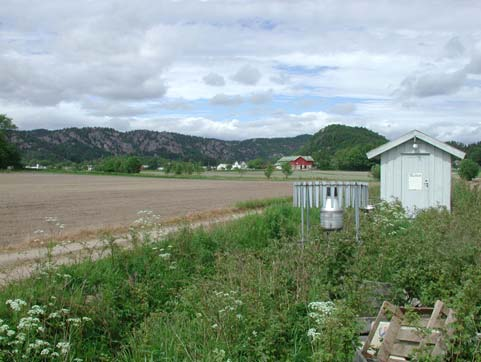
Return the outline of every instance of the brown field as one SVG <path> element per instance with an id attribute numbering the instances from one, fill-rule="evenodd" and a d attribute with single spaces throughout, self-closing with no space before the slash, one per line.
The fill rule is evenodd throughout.
<path id="1" fill-rule="evenodd" d="M 291 194 L 291 182 L 194 180 L 164 179 L 133 177 L 27 173 L 0 173 L 0 246 L 16 245 L 38 238 L 37 230 L 44 230 L 44 235 L 53 235 L 57 237 L 67 236 L 87 230 L 95 230 L 128 226 L 139 217 L 136 213 L 141 210 L 151 210 L 163 220 L 167 220 L 199 212 L 231 207 L 238 201 L 252 199 L 286 196 Z M 65 226 L 60 235 L 57 228 L 51 226 L 45 221 L 45 217 L 56 217 Z"/>

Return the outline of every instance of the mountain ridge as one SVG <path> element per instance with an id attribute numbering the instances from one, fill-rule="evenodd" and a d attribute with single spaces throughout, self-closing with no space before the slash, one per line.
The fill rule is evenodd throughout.
<path id="1" fill-rule="evenodd" d="M 222 161 L 247 160 L 256 158 L 273 159 L 292 153 L 300 149 L 308 140 L 311 136 L 306 134 L 293 137 L 267 138 L 256 138 L 239 141 L 227 141 L 214 138 L 208 138 L 164 131 L 136 130 L 124 132 L 118 131 L 112 128 L 96 127 L 88 127 L 80 128 L 73 127 L 57 130 L 38 129 L 34 130 L 10 130 L 7 135 L 9 139 L 21 152 L 24 160 L 48 160 L 58 162 L 68 161 L 75 162 L 87 161 L 110 156 L 132 155 L 143 156 L 152 156 L 172 159 L 196 161 L 207 163 L 212 163 Z"/>

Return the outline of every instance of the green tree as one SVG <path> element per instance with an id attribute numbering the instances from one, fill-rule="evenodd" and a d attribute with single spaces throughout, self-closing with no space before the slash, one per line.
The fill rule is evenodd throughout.
<path id="1" fill-rule="evenodd" d="M 9 143 L 6 134 L 6 130 L 13 130 L 17 128 L 12 119 L 8 117 L 4 114 L 0 114 L 0 169 L 4 169 L 10 167 L 14 167 L 16 168 L 21 167 L 21 158 L 19 152 L 13 144 Z"/>
<path id="2" fill-rule="evenodd" d="M 292 167 L 290 163 L 291 162 L 286 162 L 282 164 L 282 172 L 285 176 L 286 180 L 293 172 Z"/>
<path id="3" fill-rule="evenodd" d="M 265 163 L 263 159 L 261 158 L 256 158 L 256 159 L 248 161 L 247 164 L 248 168 L 255 169 L 261 169 L 265 167 Z"/>
<path id="4" fill-rule="evenodd" d="M 137 157 L 131 156 L 122 160 L 122 164 L 121 168 L 123 172 L 130 173 L 139 173 L 143 164 L 141 162 Z"/>
<path id="5" fill-rule="evenodd" d="M 474 161 L 478 164 L 481 165 L 481 144 L 478 146 L 474 146 L 468 153 L 468 158 Z"/>
<path id="6" fill-rule="evenodd" d="M 6 115 L 4 114 L 0 114 L 0 131 L 10 130 L 14 130 L 18 128 L 17 127 L 13 122 L 13 120 Z"/>
<path id="7" fill-rule="evenodd" d="M 269 163 L 265 169 L 264 171 L 264 175 L 269 179 L 270 179 L 273 172 L 274 172 L 274 168 L 272 164 Z"/>
<path id="8" fill-rule="evenodd" d="M 478 175 L 480 168 L 478 164 L 474 161 L 470 159 L 464 159 L 460 164 L 459 171 L 458 171 L 461 178 L 462 178 L 469 181 L 476 177 Z"/>

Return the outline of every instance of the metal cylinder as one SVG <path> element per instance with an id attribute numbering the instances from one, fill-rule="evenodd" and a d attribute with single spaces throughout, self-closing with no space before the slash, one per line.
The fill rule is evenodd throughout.
<path id="1" fill-rule="evenodd" d="M 339 202 L 337 190 L 337 187 L 328 187 L 327 190 L 326 204 L 321 208 L 320 215 L 320 223 L 322 228 L 329 231 L 334 230 L 339 230 L 343 228 L 344 211 L 340 205 Z"/>

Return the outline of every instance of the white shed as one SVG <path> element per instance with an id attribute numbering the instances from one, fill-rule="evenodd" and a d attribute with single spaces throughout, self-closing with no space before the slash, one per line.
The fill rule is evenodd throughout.
<path id="1" fill-rule="evenodd" d="M 369 159 L 379 156 L 381 157 L 381 199 L 388 201 L 399 200 L 407 210 L 412 211 L 425 208 L 443 206 L 450 210 L 451 206 L 451 156 L 464 159 L 465 153 L 417 130 L 414 130 L 396 139 L 366 153 Z"/>

